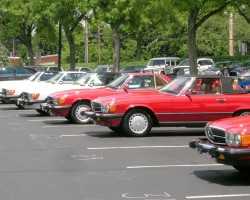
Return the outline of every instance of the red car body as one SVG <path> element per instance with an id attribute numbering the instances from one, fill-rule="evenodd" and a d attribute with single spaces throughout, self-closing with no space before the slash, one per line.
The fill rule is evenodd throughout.
<path id="1" fill-rule="evenodd" d="M 97 97 L 111 95 L 115 94 L 134 93 L 140 93 L 138 94 L 147 93 L 154 93 L 157 89 L 161 88 L 172 80 L 166 76 L 162 74 L 140 73 L 130 73 L 128 74 L 123 74 L 111 83 L 104 87 L 100 88 L 86 89 L 82 89 L 68 90 L 54 93 L 47 97 L 46 103 L 41 104 L 41 108 L 45 111 L 49 111 L 54 115 L 66 117 L 67 119 L 76 123 L 89 123 L 90 121 L 88 117 L 86 119 L 85 111 L 91 109 L 90 102 Z"/>
<path id="2" fill-rule="evenodd" d="M 189 144 L 190 147 L 196 149 L 198 153 L 208 153 L 218 163 L 234 166 L 237 170 L 244 172 L 249 172 L 250 166 L 250 116 L 243 116 L 241 117 L 235 117 L 227 118 L 210 122 L 206 125 L 205 130 L 206 138 L 200 138 L 196 139 Z"/>
<path id="3" fill-rule="evenodd" d="M 125 132 L 128 136 L 145 136 L 149 134 L 152 127 L 172 126 L 173 127 L 183 126 L 190 127 L 204 127 L 208 121 L 241 115 L 248 115 L 250 112 L 250 94 L 249 94 L 241 88 L 237 86 L 231 77 L 209 76 L 187 76 L 176 78 L 160 90 L 150 94 L 122 94 L 97 98 L 92 101 L 92 111 L 87 112 L 87 115 L 91 117 L 95 122 L 97 124 L 107 126 L 112 130 Z"/>

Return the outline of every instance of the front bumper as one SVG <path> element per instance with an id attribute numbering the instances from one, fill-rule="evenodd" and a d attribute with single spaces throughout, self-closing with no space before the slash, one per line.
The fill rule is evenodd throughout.
<path id="1" fill-rule="evenodd" d="M 40 109 L 40 104 L 44 102 L 44 100 L 28 100 L 21 98 L 17 98 L 16 104 L 21 106 L 25 106 L 23 107 L 27 108 Z"/>
<path id="2" fill-rule="evenodd" d="M 5 101 L 16 102 L 17 100 L 20 96 L 21 95 L 15 95 L 17 96 L 13 95 L 2 95 L 2 100 Z"/>
<path id="3" fill-rule="evenodd" d="M 59 106 L 53 105 L 46 103 L 41 103 L 40 106 L 41 109 L 46 112 L 52 112 L 54 114 L 62 116 L 67 116 L 69 111 L 71 108 L 71 106 Z M 61 111 L 63 112 L 60 112 Z"/>
<path id="4" fill-rule="evenodd" d="M 224 147 L 215 145 L 211 143 L 205 138 L 199 138 L 189 143 L 189 147 L 197 150 L 197 153 L 201 154 L 203 153 L 207 153 L 219 163 L 223 164 L 236 166 L 243 165 L 250 165 L 250 149 L 248 148 L 229 148 L 225 146 Z"/>
<path id="5" fill-rule="evenodd" d="M 114 127 L 119 127 L 122 119 L 124 115 L 125 114 L 108 114 L 100 113 L 96 113 L 92 111 L 86 111 L 85 114 L 96 124 L 105 126 Z"/>

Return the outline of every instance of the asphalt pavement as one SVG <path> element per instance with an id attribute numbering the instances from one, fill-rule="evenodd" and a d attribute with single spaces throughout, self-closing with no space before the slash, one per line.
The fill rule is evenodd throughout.
<path id="1" fill-rule="evenodd" d="M 0 104 L 0 200 L 142 200 L 157 200 L 216 199 L 244 200 L 250 198 L 250 175 L 243 175 L 230 166 L 221 165 L 214 162 L 211 158 L 204 154 L 200 155 L 188 147 L 188 143 L 198 137 L 205 137 L 203 128 L 192 129 L 188 128 L 154 128 L 150 137 L 136 138 L 122 136 L 113 134 L 107 127 L 103 127 L 92 124 L 88 125 L 78 125 L 67 122 L 66 118 L 42 116 L 33 110 L 22 110 L 11 104 Z"/>

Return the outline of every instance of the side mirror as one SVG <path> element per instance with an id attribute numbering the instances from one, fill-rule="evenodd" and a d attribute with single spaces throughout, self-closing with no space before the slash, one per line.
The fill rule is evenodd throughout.
<path id="1" fill-rule="evenodd" d="M 127 84 L 123 89 L 124 89 L 124 91 L 128 93 L 128 90 L 129 88 Z"/>
<path id="2" fill-rule="evenodd" d="M 198 94 L 196 93 L 200 92 L 196 89 L 188 89 L 185 93 L 186 97 L 187 96 L 194 94 Z"/>

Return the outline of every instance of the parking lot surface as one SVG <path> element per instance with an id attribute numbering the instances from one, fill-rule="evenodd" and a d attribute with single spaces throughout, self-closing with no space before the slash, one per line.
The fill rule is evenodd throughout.
<path id="1" fill-rule="evenodd" d="M 112 134 L 108 128 L 95 125 L 78 125 L 69 123 L 65 118 L 42 116 L 33 110 L 20 110 L 15 105 L 0 104 L 0 199 L 7 200 L 125 200 L 140 200 L 159 200 L 210 199 L 250 199 L 250 175 L 241 174 L 230 166 L 221 165 L 216 163 L 206 155 L 200 155 L 188 147 L 189 142 L 198 137 L 204 137 L 204 131 L 201 127 L 196 129 L 178 128 L 153 128 L 151 137 L 135 138 Z"/>

